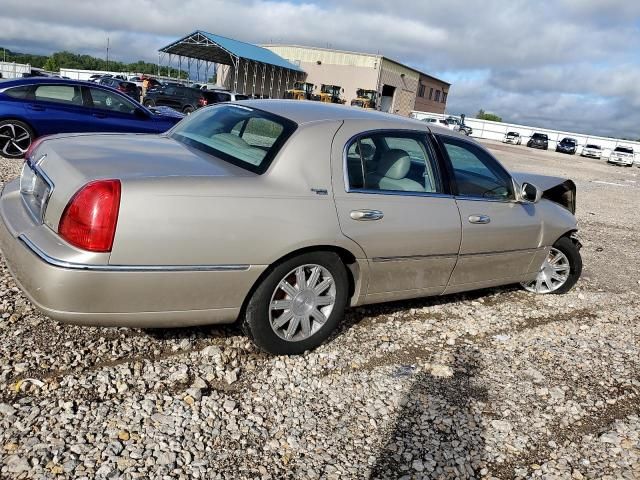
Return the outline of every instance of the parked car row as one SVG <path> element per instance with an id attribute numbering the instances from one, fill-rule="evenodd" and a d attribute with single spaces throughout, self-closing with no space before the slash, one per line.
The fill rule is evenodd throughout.
<path id="1" fill-rule="evenodd" d="M 616 146 L 608 158 L 607 162 L 613 164 L 628 166 L 634 165 L 635 153 L 632 146 Z M 557 143 L 555 151 L 572 155 L 577 153 L 579 147 L 578 142 L 575 138 L 565 137 Z M 535 132 L 531 136 L 527 142 L 527 146 L 531 148 L 537 148 L 547 150 L 549 140 L 547 134 Z M 582 148 L 580 156 L 598 159 L 602 159 L 602 148 L 599 144 L 589 143 Z M 513 131 L 508 131 L 501 142 L 509 144 L 521 145 L 522 141 L 521 135 L 517 132 Z"/>
<path id="2" fill-rule="evenodd" d="M 422 122 L 434 124 L 444 128 L 447 128 L 451 130 L 460 132 L 468 136 L 472 135 L 473 129 L 469 126 L 465 124 L 461 120 L 454 117 L 449 117 L 445 119 L 441 119 L 433 117 L 428 117 L 420 119 Z"/>
<path id="3" fill-rule="evenodd" d="M 160 106 L 166 106 L 186 114 L 190 114 L 199 108 L 212 104 L 230 101 L 248 100 L 248 96 L 231 92 L 224 90 L 204 90 L 178 85 L 167 85 L 148 92 L 143 101 L 144 105 L 149 107 Z"/>

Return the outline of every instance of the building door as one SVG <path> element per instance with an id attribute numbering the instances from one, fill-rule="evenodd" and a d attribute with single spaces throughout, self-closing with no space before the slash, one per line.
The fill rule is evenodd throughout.
<path id="1" fill-rule="evenodd" d="M 381 111 L 389 113 L 393 113 L 393 108 L 394 98 L 396 87 L 388 85 L 383 85 L 381 97 L 380 106 Z"/>

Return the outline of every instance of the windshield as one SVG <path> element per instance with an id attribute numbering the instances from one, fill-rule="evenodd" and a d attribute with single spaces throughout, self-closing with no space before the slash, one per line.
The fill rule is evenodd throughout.
<path id="1" fill-rule="evenodd" d="M 200 109 L 178 124 L 169 133 L 170 137 L 184 144 L 220 158 L 242 168 L 258 174 L 264 173 L 275 156 L 297 127 L 294 122 L 269 113 L 244 106 L 227 104 Z"/>
<path id="2" fill-rule="evenodd" d="M 598 145 L 591 144 L 587 144 L 586 147 L 586 148 L 595 149 L 600 149 L 602 148 Z"/>
<path id="3" fill-rule="evenodd" d="M 516 132 L 509 132 L 508 131 L 507 136 L 512 136 L 516 137 L 520 135 Z"/>
<path id="4" fill-rule="evenodd" d="M 617 152 L 632 154 L 633 154 L 633 149 L 629 147 L 616 147 L 614 151 Z"/>
<path id="5" fill-rule="evenodd" d="M 539 139 L 543 139 L 546 140 L 548 138 L 546 134 L 534 133 L 532 137 L 533 138 Z"/>
<path id="6" fill-rule="evenodd" d="M 562 143 L 566 143 L 575 144 L 577 143 L 575 139 L 569 138 L 563 138 L 561 142 Z"/>

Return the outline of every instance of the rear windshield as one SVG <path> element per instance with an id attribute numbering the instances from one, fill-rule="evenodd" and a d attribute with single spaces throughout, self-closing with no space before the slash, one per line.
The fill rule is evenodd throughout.
<path id="1" fill-rule="evenodd" d="M 632 154 L 633 154 L 633 149 L 629 147 L 616 147 L 614 151 L 617 152 Z"/>
<path id="2" fill-rule="evenodd" d="M 298 126 L 290 120 L 263 111 L 239 105 L 226 104 L 200 109 L 181 122 L 168 133 L 170 137 L 180 142 L 222 159 L 242 168 L 258 174 L 264 173 L 282 146 Z"/>

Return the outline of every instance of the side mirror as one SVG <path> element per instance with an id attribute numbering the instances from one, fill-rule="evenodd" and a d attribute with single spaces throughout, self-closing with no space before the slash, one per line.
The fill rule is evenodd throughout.
<path id="1" fill-rule="evenodd" d="M 532 203 L 538 203 L 542 196 L 542 191 L 532 184 L 526 182 L 521 185 L 520 196 L 521 200 L 525 202 Z"/>

